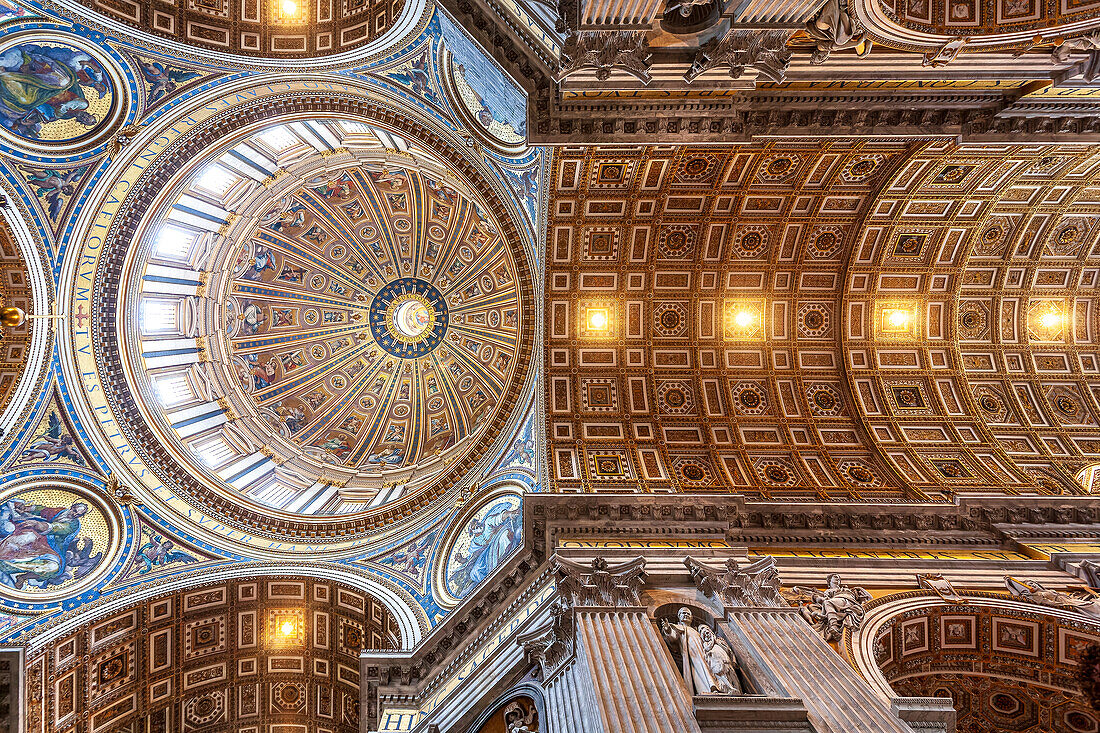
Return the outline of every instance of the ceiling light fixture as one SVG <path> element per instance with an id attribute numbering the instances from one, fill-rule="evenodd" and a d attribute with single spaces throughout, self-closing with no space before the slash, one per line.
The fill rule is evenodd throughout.
<path id="1" fill-rule="evenodd" d="M 885 337 L 902 337 L 915 336 L 917 329 L 917 304 L 910 302 L 889 302 L 878 305 L 878 335 Z"/>
<path id="2" fill-rule="evenodd" d="M 1040 318 L 1040 323 L 1044 328 L 1051 329 L 1056 329 L 1062 327 L 1063 318 L 1062 314 L 1054 311 L 1043 314 Z"/>
<path id="3" fill-rule="evenodd" d="M 589 308 L 586 313 L 587 325 L 587 330 L 592 331 L 607 331 L 608 327 L 608 312 L 606 308 Z"/>
<path id="4" fill-rule="evenodd" d="M 902 310 L 892 310 L 888 316 L 889 325 L 893 328 L 900 330 L 904 330 L 908 328 L 911 319 L 911 315 L 908 311 Z"/>
<path id="5" fill-rule="evenodd" d="M 726 301 L 724 308 L 724 330 L 726 338 L 732 340 L 755 340 L 764 338 L 763 323 L 765 306 L 763 301 Z"/>

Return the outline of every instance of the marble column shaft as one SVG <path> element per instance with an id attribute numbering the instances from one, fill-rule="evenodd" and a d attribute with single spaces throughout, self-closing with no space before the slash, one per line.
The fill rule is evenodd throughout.
<path id="1" fill-rule="evenodd" d="M 751 648 L 757 659 L 767 660 L 766 669 L 769 685 L 785 696 L 800 698 L 806 706 L 815 729 L 823 733 L 913 733 L 911 728 L 892 714 L 887 704 L 799 615 L 796 609 L 763 608 L 759 609 L 727 608 L 727 621 L 721 624 L 726 635 Z"/>
<path id="2" fill-rule="evenodd" d="M 605 733 L 697 733 L 701 730 L 694 716 L 692 702 L 681 675 L 657 630 L 643 608 L 622 608 L 600 609 L 577 608 L 575 617 L 578 657 L 583 656 L 591 673 L 591 682 Z"/>

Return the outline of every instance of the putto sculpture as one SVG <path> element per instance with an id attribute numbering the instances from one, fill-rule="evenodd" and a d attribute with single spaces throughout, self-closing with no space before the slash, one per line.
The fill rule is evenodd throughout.
<path id="1" fill-rule="evenodd" d="M 864 615 L 863 604 L 873 597 L 863 588 L 844 585 L 838 573 L 828 575 L 826 588 L 821 590 L 796 586 L 791 590 L 795 595 L 794 599 L 803 601 L 800 610 L 801 616 L 818 628 L 824 639 L 830 643 L 839 641 L 845 628 L 856 630 L 861 625 Z"/>
<path id="2" fill-rule="evenodd" d="M 736 671 L 737 667 L 736 658 L 728 643 L 723 639 L 718 638 L 709 626 L 701 624 L 697 627 L 693 625 L 693 614 L 689 608 L 683 606 L 677 613 L 678 623 L 671 623 L 666 619 L 661 620 L 662 633 L 668 643 L 677 646 L 683 659 L 682 672 L 690 693 L 694 695 L 738 695 L 742 694 Z"/>

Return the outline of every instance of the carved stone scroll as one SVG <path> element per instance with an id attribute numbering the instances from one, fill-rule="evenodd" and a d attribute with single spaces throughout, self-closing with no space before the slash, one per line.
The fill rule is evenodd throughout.
<path id="1" fill-rule="evenodd" d="M 726 607 L 788 607 L 787 603 L 780 592 L 780 581 L 774 558 L 769 555 L 742 568 L 736 558 L 727 558 L 725 572 L 713 570 L 691 557 L 684 558 L 684 563 L 700 591 L 709 597 L 719 597 Z"/>
<path id="2" fill-rule="evenodd" d="M 941 574 L 930 574 L 917 574 L 916 577 L 919 587 L 932 591 L 945 601 L 950 603 L 963 604 L 970 602 L 958 594 L 955 590 L 950 582 Z"/>
<path id="3" fill-rule="evenodd" d="M 691 66 L 683 78 L 688 84 L 704 73 L 715 68 L 728 67 L 730 78 L 740 78 L 748 68 L 756 69 L 760 75 L 772 82 L 779 83 L 783 81 L 791 59 L 791 53 L 786 45 L 791 35 L 789 31 L 775 30 L 756 31 L 732 30 L 720 39 L 714 38 L 701 48 Z"/>
<path id="4" fill-rule="evenodd" d="M 562 67 L 553 79 L 559 82 L 583 70 L 594 69 L 597 80 L 604 81 L 609 79 L 613 71 L 622 71 L 647 85 L 650 80 L 650 54 L 647 40 L 644 32 L 626 31 L 583 31 L 572 33 L 567 37 L 562 50 Z"/>

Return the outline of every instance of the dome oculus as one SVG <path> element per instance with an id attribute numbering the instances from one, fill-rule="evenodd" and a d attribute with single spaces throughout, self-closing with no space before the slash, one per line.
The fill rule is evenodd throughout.
<path id="1" fill-rule="evenodd" d="M 434 350 L 444 338 L 448 323 L 448 311 L 446 303 L 439 290 L 428 282 L 418 278 L 402 278 L 386 285 L 374 296 L 370 309 L 370 325 L 373 338 L 388 353 L 402 359 L 422 357 Z"/>

